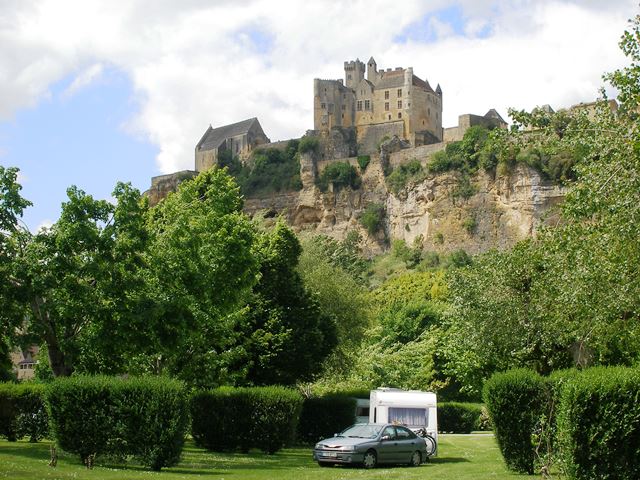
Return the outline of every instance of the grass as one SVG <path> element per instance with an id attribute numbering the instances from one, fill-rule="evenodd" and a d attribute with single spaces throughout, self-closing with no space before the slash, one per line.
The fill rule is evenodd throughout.
<path id="1" fill-rule="evenodd" d="M 164 480 L 204 478 L 221 480 L 270 479 L 276 477 L 280 480 L 331 479 L 382 479 L 386 478 L 450 480 L 490 480 L 536 478 L 509 473 L 506 469 L 492 435 L 440 435 L 439 456 L 428 463 L 416 468 L 402 466 L 377 468 L 373 470 L 340 467 L 320 468 L 312 461 L 310 448 L 298 448 L 286 449 L 271 456 L 255 451 L 248 454 L 232 453 L 211 453 L 197 447 L 189 441 L 184 449 L 182 461 L 175 467 L 158 472 L 152 472 L 138 465 L 110 463 L 107 459 L 98 458 L 94 470 L 87 470 L 75 455 L 59 454 L 58 467 L 48 467 L 50 443 L 46 441 L 36 444 L 31 444 L 25 441 L 15 442 L 0 441 L 0 479 L 93 479 L 97 480 L 108 479 L 120 480 L 157 478 Z"/>

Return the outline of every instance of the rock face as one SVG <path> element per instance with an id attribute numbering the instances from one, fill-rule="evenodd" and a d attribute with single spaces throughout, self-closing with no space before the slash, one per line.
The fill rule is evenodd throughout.
<path id="1" fill-rule="evenodd" d="M 295 231 L 329 235 L 342 240 L 350 230 L 356 230 L 362 235 L 364 251 L 372 256 L 388 248 L 388 239 L 403 239 L 410 245 L 419 243 L 427 250 L 446 252 L 463 249 L 470 253 L 478 253 L 494 248 L 506 248 L 525 238 L 532 236 L 543 223 L 556 221 L 555 207 L 564 199 L 565 191 L 562 187 L 542 180 L 538 172 L 524 165 L 518 165 L 512 172 L 494 178 L 485 172 L 480 172 L 471 178 L 472 194 L 465 199 L 456 194 L 461 181 L 457 173 L 449 173 L 428 177 L 421 181 L 408 185 L 396 195 L 387 190 L 380 158 L 372 155 L 371 162 L 362 176 L 362 186 L 359 190 L 344 189 L 322 193 L 313 183 L 317 173 L 311 158 L 303 156 L 301 162 L 303 190 L 262 199 L 252 198 L 246 200 L 245 209 L 250 215 L 267 212 L 267 217 L 283 215 Z M 369 235 L 359 222 L 359 217 L 367 205 L 373 203 L 383 204 L 386 210 L 384 231 L 373 237 Z"/>

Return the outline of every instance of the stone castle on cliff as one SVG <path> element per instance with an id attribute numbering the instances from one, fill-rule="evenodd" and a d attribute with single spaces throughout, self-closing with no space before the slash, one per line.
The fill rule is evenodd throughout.
<path id="1" fill-rule="evenodd" d="M 376 62 L 372 56 L 366 65 L 358 59 L 344 62 L 344 79 L 313 79 L 314 128 L 305 135 L 318 136 L 323 147 L 320 160 L 325 161 L 353 157 L 359 154 L 377 154 L 382 141 L 389 139 L 399 140 L 404 148 L 415 148 L 427 145 L 434 145 L 434 151 L 452 141 L 460 140 L 468 128 L 477 125 L 493 128 L 505 128 L 507 124 L 493 108 L 483 116 L 468 114 L 460 115 L 457 126 L 446 128 L 442 126 L 443 92 L 439 84 L 434 90 L 427 79 L 422 79 L 414 74 L 413 67 L 378 69 Z M 148 193 L 151 203 L 155 204 L 176 188 L 179 183 L 217 164 L 218 157 L 224 150 L 246 162 L 256 147 L 283 148 L 287 142 L 271 143 L 256 117 L 232 124 L 216 127 L 209 126 L 195 148 L 194 169 L 153 177 L 151 187 Z"/>

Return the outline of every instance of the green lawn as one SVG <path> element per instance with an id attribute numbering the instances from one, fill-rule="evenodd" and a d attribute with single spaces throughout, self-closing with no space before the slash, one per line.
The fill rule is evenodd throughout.
<path id="1" fill-rule="evenodd" d="M 331 468 L 320 468 L 312 461 L 310 448 L 297 448 L 287 449 L 271 456 L 255 451 L 248 454 L 222 454 L 206 452 L 189 441 L 184 449 L 182 462 L 175 467 L 158 472 L 153 472 L 132 464 L 112 464 L 105 460 L 98 459 L 93 470 L 88 470 L 81 464 L 76 456 L 59 454 L 58 466 L 54 468 L 49 467 L 49 442 L 34 444 L 22 441 L 15 443 L 0 440 L 0 479 L 5 478 L 13 480 L 24 479 L 141 479 L 158 478 L 163 480 L 209 478 L 220 480 L 269 479 L 350 479 L 417 478 L 435 480 L 466 480 L 536 478 L 507 473 L 492 435 L 440 435 L 439 456 L 421 467 L 381 467 L 370 471 L 358 468 L 335 467 Z"/>

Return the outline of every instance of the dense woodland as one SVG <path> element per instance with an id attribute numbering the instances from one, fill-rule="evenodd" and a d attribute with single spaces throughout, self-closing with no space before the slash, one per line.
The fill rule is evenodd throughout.
<path id="1" fill-rule="evenodd" d="M 570 186 L 559 223 L 506 251 L 494 251 L 471 258 L 462 251 L 446 256 L 394 241 L 387 255 L 372 259 L 362 257 L 355 232 L 341 242 L 322 236 L 298 238 L 282 220 L 272 225 L 245 216 L 235 163 L 203 173 L 153 208 L 130 184 L 118 184 L 114 191 L 115 204 L 93 198 L 77 187 L 70 187 L 58 221 L 50 228 L 31 234 L 19 221 L 30 202 L 21 196 L 15 167 L 0 168 L 0 376 L 10 379 L 9 352 L 18 345 L 41 344 L 43 353 L 36 375 L 42 380 L 79 373 L 167 375 L 195 387 L 274 385 L 294 385 L 319 393 L 387 386 L 435 390 L 448 399 L 478 398 L 485 380 L 497 371 L 519 366 L 532 368 L 544 375 L 571 366 L 638 365 L 640 358 L 640 136 L 640 34 L 638 18 L 620 42 L 630 65 L 603 77 L 617 92 L 619 111 L 614 114 L 603 100 L 596 112 L 511 112 L 514 123 L 509 131 L 473 132 L 460 144 L 435 157 L 426 172 L 409 170 L 390 173 L 390 184 L 401 189 L 408 177 L 450 169 L 460 170 L 463 179 L 479 167 L 495 174 L 517 161 L 525 161 Z M 281 186 L 264 186 L 244 171 L 243 189 L 252 182 L 268 192 Z M 277 161 L 264 152 L 256 168 L 265 168 Z M 294 164 L 296 144 L 283 154 Z"/>

